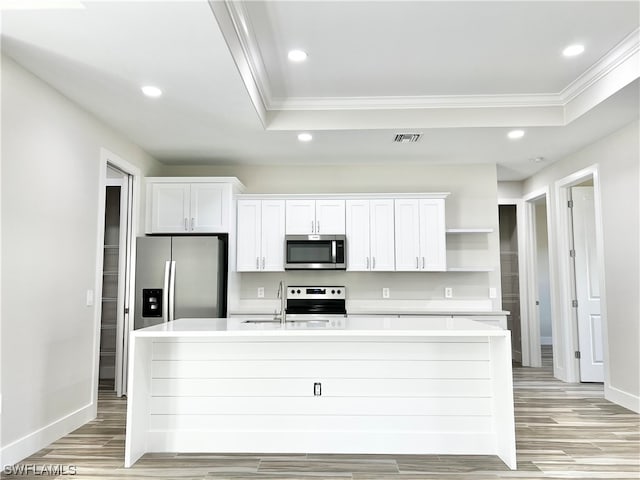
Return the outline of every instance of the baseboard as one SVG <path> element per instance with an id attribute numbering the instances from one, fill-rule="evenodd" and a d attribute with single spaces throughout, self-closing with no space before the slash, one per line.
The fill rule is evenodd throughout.
<path id="1" fill-rule="evenodd" d="M 541 345 L 552 345 L 552 337 L 548 336 L 550 337 L 540 337 L 540 341 Z"/>
<path id="2" fill-rule="evenodd" d="M 50 424 L 27 435 L 5 446 L 0 449 L 0 469 L 7 465 L 13 465 L 28 457 L 33 454 L 88 422 L 96 417 L 96 408 L 93 402 L 55 421 Z"/>
<path id="3" fill-rule="evenodd" d="M 614 387 L 605 385 L 604 394 L 605 392 L 605 399 L 624 407 L 637 413 L 640 413 L 640 397 L 623 391 Z"/>

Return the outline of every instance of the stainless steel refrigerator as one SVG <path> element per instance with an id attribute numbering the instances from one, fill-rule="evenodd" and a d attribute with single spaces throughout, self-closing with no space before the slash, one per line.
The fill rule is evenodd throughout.
<path id="1" fill-rule="evenodd" d="M 181 318 L 211 318 L 226 317 L 227 236 L 153 236 L 155 237 L 137 237 L 135 289 L 136 294 L 135 305 L 134 330 Z"/>

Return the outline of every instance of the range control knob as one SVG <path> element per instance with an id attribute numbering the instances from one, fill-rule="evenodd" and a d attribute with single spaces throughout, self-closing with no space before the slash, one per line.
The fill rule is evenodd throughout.
<path id="1" fill-rule="evenodd" d="M 293 288 L 291 291 L 291 294 L 295 294 L 295 290 Z"/>
<path id="2" fill-rule="evenodd" d="M 341 290 L 337 290 L 337 293 L 340 294 L 341 292 Z"/>
<path id="3" fill-rule="evenodd" d="M 335 290 L 331 290 L 331 294 L 335 294 L 337 292 Z"/>
<path id="4" fill-rule="evenodd" d="M 300 288 L 299 290 L 298 288 L 297 293 L 300 294 L 301 292 Z"/>

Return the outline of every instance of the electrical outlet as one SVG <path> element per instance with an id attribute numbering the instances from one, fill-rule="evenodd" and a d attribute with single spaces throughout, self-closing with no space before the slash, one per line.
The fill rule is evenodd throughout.
<path id="1" fill-rule="evenodd" d="M 444 292 L 445 298 L 452 298 L 453 296 L 453 292 L 451 287 L 445 287 Z"/>
<path id="2" fill-rule="evenodd" d="M 389 288 L 386 288 L 386 287 L 382 289 L 382 297 L 385 298 L 389 298 L 390 296 L 390 292 Z"/>
<path id="3" fill-rule="evenodd" d="M 497 298 L 497 289 L 494 287 L 490 287 L 489 290 L 489 298 L 493 299 Z"/>
<path id="4" fill-rule="evenodd" d="M 258 287 L 257 292 L 257 297 L 260 298 L 264 298 L 265 294 L 265 292 L 264 287 Z"/>

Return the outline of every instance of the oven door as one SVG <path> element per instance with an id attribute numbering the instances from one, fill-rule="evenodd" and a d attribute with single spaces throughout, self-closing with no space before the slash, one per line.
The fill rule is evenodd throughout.
<path id="1" fill-rule="evenodd" d="M 286 236 L 285 257 L 285 269 L 289 270 L 298 269 L 336 269 L 336 243 L 335 236 L 309 235 L 290 235 Z"/>

